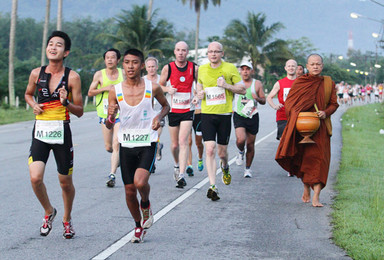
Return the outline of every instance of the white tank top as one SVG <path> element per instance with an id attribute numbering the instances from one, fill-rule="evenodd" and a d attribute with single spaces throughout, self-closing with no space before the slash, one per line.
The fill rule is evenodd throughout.
<path id="1" fill-rule="evenodd" d="M 122 89 L 122 83 L 115 85 L 116 97 L 119 105 L 120 113 L 119 117 L 121 122 L 118 134 L 118 140 L 121 145 L 128 148 L 150 146 L 152 142 L 157 142 L 158 136 L 157 131 L 152 129 L 152 123 L 153 119 L 157 114 L 157 112 L 153 110 L 152 99 L 153 101 L 152 86 L 152 82 L 144 78 L 145 86 L 145 90 L 141 102 L 135 106 L 131 106 L 125 101 Z"/>

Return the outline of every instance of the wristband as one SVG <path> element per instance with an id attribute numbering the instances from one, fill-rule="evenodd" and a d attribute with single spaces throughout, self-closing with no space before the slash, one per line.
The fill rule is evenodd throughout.
<path id="1" fill-rule="evenodd" d="M 111 115 L 109 115 L 108 118 L 107 118 L 110 123 L 113 124 L 114 124 L 116 120 L 115 118 L 112 122 L 111 119 Z"/>
<path id="2" fill-rule="evenodd" d="M 66 107 L 69 105 L 69 100 L 67 99 L 66 98 L 64 104 L 61 104 Z"/>

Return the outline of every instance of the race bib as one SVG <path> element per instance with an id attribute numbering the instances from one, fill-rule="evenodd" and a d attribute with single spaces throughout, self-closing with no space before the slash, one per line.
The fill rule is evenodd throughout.
<path id="1" fill-rule="evenodd" d="M 283 101 L 285 102 L 286 99 L 289 93 L 290 89 L 291 88 L 284 88 L 283 91 Z"/>
<path id="2" fill-rule="evenodd" d="M 241 111 L 241 113 L 248 117 L 248 118 L 252 118 L 254 114 L 255 115 L 258 112 L 256 106 L 255 108 L 253 100 L 248 100 L 248 101 L 245 105 Z"/>
<path id="3" fill-rule="evenodd" d="M 103 99 L 103 106 L 104 114 L 108 115 L 108 99 Z"/>
<path id="4" fill-rule="evenodd" d="M 214 105 L 226 104 L 226 98 L 225 89 L 221 87 L 210 87 L 205 89 L 206 93 L 206 104 L 207 106 Z"/>
<path id="5" fill-rule="evenodd" d="M 63 121 L 57 120 L 50 121 L 44 120 L 37 120 L 35 126 L 35 130 L 34 135 L 35 139 L 37 139 L 43 142 L 50 144 L 63 144 L 64 142 L 64 130 Z"/>
<path id="6" fill-rule="evenodd" d="M 187 93 L 177 92 L 172 95 L 172 108 L 179 109 L 186 109 L 190 108 L 191 99 L 190 96 L 191 93 Z"/>
<path id="7" fill-rule="evenodd" d="M 131 148 L 136 147 L 151 146 L 150 129 L 121 129 L 118 133 L 118 138 L 120 142 L 123 147 Z"/>

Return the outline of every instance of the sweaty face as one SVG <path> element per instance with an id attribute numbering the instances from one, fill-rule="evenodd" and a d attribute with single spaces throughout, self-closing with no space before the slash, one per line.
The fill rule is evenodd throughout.
<path id="1" fill-rule="evenodd" d="M 57 37 L 52 37 L 48 43 L 46 49 L 46 55 L 49 61 L 50 60 L 61 60 L 69 54 L 69 51 L 65 51 L 65 42 L 63 38 L 59 37 L 55 36 Z"/>
<path id="2" fill-rule="evenodd" d="M 240 70 L 240 72 L 242 79 L 247 81 L 248 80 L 251 78 L 252 73 L 252 69 L 247 66 L 242 66 Z"/>
<path id="3" fill-rule="evenodd" d="M 128 55 L 124 56 L 123 63 L 123 67 L 126 73 L 127 78 L 131 78 L 140 77 L 141 71 L 144 67 L 144 63 L 142 63 L 139 57 L 130 54 L 126 54 Z"/>
<path id="4" fill-rule="evenodd" d="M 314 76 L 319 76 L 322 71 L 323 67 L 322 58 L 316 55 L 312 55 L 314 56 L 310 56 L 307 62 L 307 67 L 308 73 Z"/>
<path id="5" fill-rule="evenodd" d="M 156 64 L 157 63 L 153 60 L 148 60 L 146 63 L 146 70 L 148 74 L 149 75 L 154 76 L 152 75 L 156 75 L 158 67 Z"/>
<path id="6" fill-rule="evenodd" d="M 221 62 L 221 58 L 223 57 L 223 53 L 222 49 L 220 45 L 215 43 L 211 43 L 210 45 L 209 43 L 207 54 L 208 52 L 208 58 L 211 63 L 216 64 Z"/>
<path id="7" fill-rule="evenodd" d="M 110 68 L 114 68 L 117 67 L 118 61 L 116 52 L 112 51 L 108 51 L 105 55 L 105 65 L 106 67 L 112 69 Z"/>

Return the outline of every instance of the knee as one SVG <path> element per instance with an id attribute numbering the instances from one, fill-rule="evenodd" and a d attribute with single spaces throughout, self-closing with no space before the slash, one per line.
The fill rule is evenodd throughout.
<path id="1" fill-rule="evenodd" d="M 38 186 L 42 184 L 43 182 L 43 178 L 40 176 L 34 176 L 32 174 L 30 178 L 32 186 Z"/>
<path id="2" fill-rule="evenodd" d="M 179 144 L 177 143 L 172 143 L 171 146 L 171 150 L 174 151 L 178 149 L 179 148 Z"/>
<path id="3" fill-rule="evenodd" d="M 137 194 L 135 189 L 131 188 L 125 188 L 125 193 L 127 201 L 128 200 L 134 200 L 132 199 L 136 198 Z"/>
<path id="4" fill-rule="evenodd" d="M 214 157 L 215 155 L 215 149 L 213 148 L 208 148 L 207 146 L 206 151 L 206 155 L 209 157 Z"/>
<path id="5" fill-rule="evenodd" d="M 68 192 L 72 190 L 73 190 L 74 186 L 73 188 L 73 183 L 71 181 L 63 180 L 65 181 L 60 181 L 60 185 L 63 191 Z"/>

